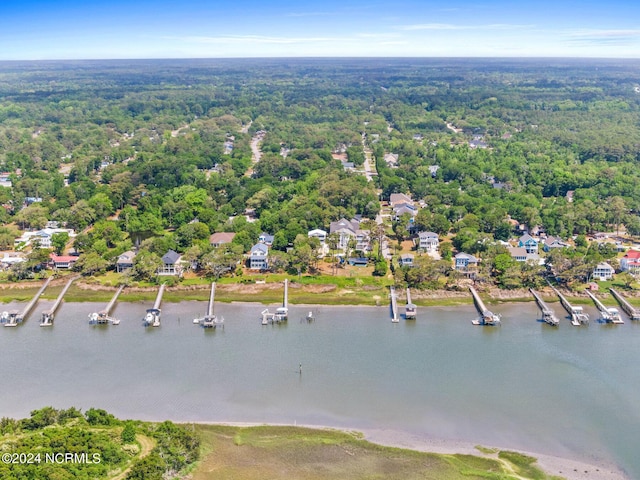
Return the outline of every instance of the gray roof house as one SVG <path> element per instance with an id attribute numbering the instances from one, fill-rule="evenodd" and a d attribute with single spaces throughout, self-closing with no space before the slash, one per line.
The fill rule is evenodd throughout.
<path id="1" fill-rule="evenodd" d="M 133 261 L 136 255 L 136 253 L 132 251 L 126 251 L 119 256 L 116 262 L 116 272 L 121 273 L 133 267 Z"/>
<path id="2" fill-rule="evenodd" d="M 268 246 L 264 243 L 258 243 L 252 247 L 249 256 L 249 268 L 253 270 L 268 270 Z"/>
<path id="3" fill-rule="evenodd" d="M 176 252 L 170 249 L 162 258 L 163 265 L 158 271 L 158 275 L 180 275 L 182 272 L 181 259 L 181 255 Z"/>

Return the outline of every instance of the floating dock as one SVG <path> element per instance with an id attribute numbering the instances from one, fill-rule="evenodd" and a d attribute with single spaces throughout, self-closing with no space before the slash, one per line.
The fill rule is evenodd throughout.
<path id="1" fill-rule="evenodd" d="M 485 325 L 489 326 L 500 325 L 500 319 L 499 315 L 495 314 L 486 308 L 482 300 L 477 292 L 473 287 L 468 287 L 473 297 L 476 307 L 480 314 L 480 318 L 472 320 L 472 324 L 477 325 Z"/>
<path id="2" fill-rule="evenodd" d="M 391 303 L 390 301 L 391 315 L 391 321 L 394 323 L 398 323 L 399 321 L 397 310 L 397 294 L 395 293 L 395 289 L 392 285 L 390 288 L 390 297 Z"/>
<path id="3" fill-rule="evenodd" d="M 284 289 L 283 302 L 282 306 L 277 308 L 275 313 L 270 312 L 267 308 L 261 312 L 262 324 L 263 325 L 286 322 L 288 319 L 288 281 L 286 278 L 284 281 Z"/>
<path id="4" fill-rule="evenodd" d="M 198 324 L 205 328 L 216 328 L 221 325 L 224 329 L 224 319 L 214 314 L 215 285 L 215 281 L 211 285 L 210 296 L 208 304 L 207 312 L 205 316 L 201 318 L 197 318 L 193 320 L 193 324 Z"/>
<path id="5" fill-rule="evenodd" d="M 546 303 L 536 291 L 530 288 L 530 292 L 534 297 L 541 311 L 542 315 L 542 320 L 546 323 L 552 326 L 559 326 L 559 320 L 553 311 Z"/>
<path id="6" fill-rule="evenodd" d="M 416 305 L 411 302 L 410 288 L 406 288 L 406 298 L 405 315 L 405 319 L 408 320 L 412 319 L 416 319 L 417 313 L 417 309 Z"/>
<path id="7" fill-rule="evenodd" d="M 16 327 L 18 323 L 24 321 L 34 307 L 38 300 L 53 278 L 51 275 L 45 282 L 25 308 L 20 312 L 14 310 L 7 313 L 6 318 L 6 323 L 3 325 L 6 327 Z"/>
<path id="8" fill-rule="evenodd" d="M 104 310 L 97 312 L 91 313 L 89 316 L 91 324 L 97 324 L 101 325 L 110 323 L 117 326 L 120 322 L 120 320 L 110 316 L 110 312 L 111 312 L 120 294 L 124 288 L 124 285 L 121 285 L 115 293 L 107 305 Z"/>
<path id="9" fill-rule="evenodd" d="M 562 305 L 569 314 L 571 319 L 571 323 L 573 326 L 588 325 L 589 323 L 589 318 L 588 314 L 584 313 L 584 310 L 582 306 L 575 306 L 570 303 L 557 289 L 550 285 L 552 289 L 558 297 Z"/>
<path id="10" fill-rule="evenodd" d="M 64 296 L 71 285 L 78 277 L 77 276 L 70 279 L 63 288 L 51 309 L 42 312 L 40 326 L 43 327 L 52 326 L 54 321 L 55 313 L 61 304 Z"/>
<path id="11" fill-rule="evenodd" d="M 618 301 L 621 307 L 630 318 L 632 320 L 640 320 L 640 310 L 631 305 L 625 298 L 614 289 L 610 287 L 610 290 L 615 299 Z"/>
<path id="12" fill-rule="evenodd" d="M 151 309 L 147 309 L 144 319 L 144 326 L 160 327 L 161 310 L 160 307 L 162 300 L 163 293 L 165 288 L 164 282 L 160 287 L 153 306 Z"/>
<path id="13" fill-rule="evenodd" d="M 624 322 L 621 318 L 618 309 L 613 307 L 607 307 L 602 304 L 590 291 L 586 290 L 586 292 L 591 298 L 600 312 L 602 319 L 607 323 L 619 324 L 623 324 Z"/>

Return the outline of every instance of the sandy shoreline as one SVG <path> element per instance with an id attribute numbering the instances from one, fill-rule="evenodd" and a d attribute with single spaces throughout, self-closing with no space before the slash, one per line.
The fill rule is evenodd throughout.
<path id="1" fill-rule="evenodd" d="M 379 445 L 439 454 L 462 454 L 483 457 L 491 457 L 497 455 L 484 453 L 477 449 L 475 444 L 459 441 L 428 438 L 402 431 L 386 429 L 363 429 L 359 428 L 351 429 L 315 425 L 295 424 L 294 426 L 306 428 L 338 430 L 346 432 L 361 432 L 366 440 Z M 549 475 L 560 476 L 569 480 L 632 480 L 621 469 L 614 465 L 595 461 L 591 463 L 582 459 L 565 458 L 504 447 L 481 446 L 501 450 L 515 451 L 533 457 L 537 459 L 537 465 Z M 248 427 L 268 425 L 275 426 L 292 426 L 291 424 L 238 422 L 194 422 L 205 425 L 219 425 L 243 427 Z"/>

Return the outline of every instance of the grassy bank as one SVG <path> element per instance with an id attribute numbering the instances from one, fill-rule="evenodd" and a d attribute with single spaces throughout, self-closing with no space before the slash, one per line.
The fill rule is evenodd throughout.
<path id="1" fill-rule="evenodd" d="M 478 455 L 451 455 L 427 453 L 378 445 L 364 440 L 360 434 L 331 430 L 321 430 L 281 426 L 242 427 L 211 425 L 195 425 L 202 441 L 202 458 L 191 472 L 193 480 L 239 480 L 288 479 L 315 480 L 338 479 L 342 480 L 359 479 L 432 479 L 436 480 L 511 479 L 524 479 L 551 480 L 560 478 L 547 475 L 535 465 L 535 459 L 514 452 L 478 451 Z"/>

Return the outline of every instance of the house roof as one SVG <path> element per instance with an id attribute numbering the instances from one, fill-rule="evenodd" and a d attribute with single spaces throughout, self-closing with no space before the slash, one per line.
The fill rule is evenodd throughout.
<path id="1" fill-rule="evenodd" d="M 127 251 L 123 253 L 118 257 L 117 262 L 118 264 L 125 263 L 131 263 L 134 258 L 135 258 L 136 254 L 135 252 L 131 251 Z"/>
<path id="2" fill-rule="evenodd" d="M 400 257 L 401 260 L 410 259 L 414 259 L 414 255 L 410 253 L 404 253 L 406 254 L 401 254 Z"/>
<path id="3" fill-rule="evenodd" d="M 625 254 L 624 258 L 626 259 L 630 259 L 635 260 L 640 259 L 640 251 L 634 250 L 630 250 Z"/>
<path id="4" fill-rule="evenodd" d="M 210 244 L 215 244 L 230 243 L 233 239 L 237 233 L 231 232 L 216 232 L 210 236 L 209 241 Z"/>
<path id="5" fill-rule="evenodd" d="M 527 256 L 527 252 L 525 248 L 523 247 L 508 247 L 509 254 L 513 257 L 525 257 Z"/>
<path id="6" fill-rule="evenodd" d="M 51 260 L 55 263 L 72 263 L 78 260 L 78 257 L 76 256 L 61 255 L 59 256 L 52 253 L 50 256 Z"/>
<path id="7" fill-rule="evenodd" d="M 268 251 L 268 247 L 265 244 L 261 243 L 257 243 L 259 244 L 256 244 L 252 247 L 250 252 L 253 254 L 258 252 L 265 253 L 265 255 Z"/>
<path id="8" fill-rule="evenodd" d="M 308 236 L 321 235 L 327 235 L 327 232 L 323 230 L 319 229 L 313 229 L 315 230 L 311 230 L 308 232 Z"/>
<path id="9" fill-rule="evenodd" d="M 548 246 L 553 246 L 554 244 L 557 246 L 567 246 L 567 244 L 559 237 L 549 236 L 544 240 L 544 244 Z"/>
<path id="10" fill-rule="evenodd" d="M 429 232 L 423 231 L 424 232 L 420 232 L 418 235 L 421 239 L 424 238 L 433 238 L 438 239 L 438 234 L 437 234 L 433 232 Z"/>
<path id="11" fill-rule="evenodd" d="M 613 267 L 607 263 L 605 262 L 601 263 L 599 263 L 595 268 L 595 269 L 600 270 L 609 270 L 614 271 Z"/>
<path id="12" fill-rule="evenodd" d="M 456 257 L 453 258 L 459 259 L 463 259 L 467 258 L 470 262 L 478 262 L 478 260 L 475 256 L 462 252 L 461 252 L 454 256 Z"/>
<path id="13" fill-rule="evenodd" d="M 537 242 L 532 236 L 528 234 L 523 234 L 519 239 L 520 242 L 525 243 L 531 240 L 537 243 Z"/>
<path id="14" fill-rule="evenodd" d="M 407 195 L 403 193 L 392 193 L 390 196 L 389 204 L 394 205 L 400 203 L 408 203 L 412 204 L 414 202 L 413 201 L 410 196 Z"/>
<path id="15" fill-rule="evenodd" d="M 169 250 L 162 258 L 163 263 L 166 264 L 174 264 L 180 259 L 181 255 L 176 252 L 172 250 Z"/>
<path id="16" fill-rule="evenodd" d="M 274 237 L 273 235 L 264 232 L 260 235 L 259 239 L 265 243 L 273 243 Z"/>
<path id="17" fill-rule="evenodd" d="M 346 218 L 342 218 L 335 222 L 331 222 L 330 227 L 330 234 L 340 230 L 345 229 L 349 230 L 354 233 L 359 229 L 359 222 L 355 219 L 351 221 L 344 219 Z"/>

